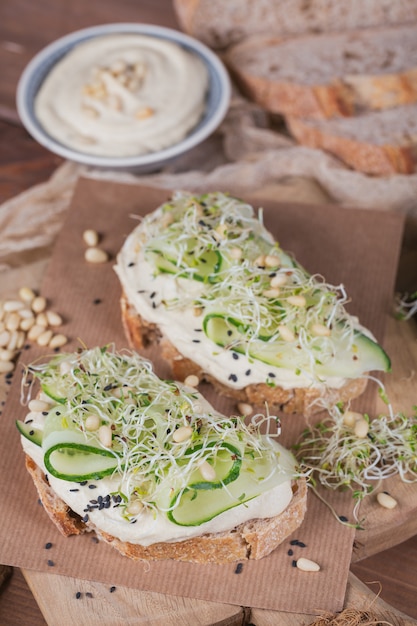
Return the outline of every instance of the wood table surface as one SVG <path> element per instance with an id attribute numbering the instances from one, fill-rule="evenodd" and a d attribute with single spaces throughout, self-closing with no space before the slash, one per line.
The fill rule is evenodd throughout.
<path id="1" fill-rule="evenodd" d="M 61 0 L 38 0 L 35 4 L 30 0 L 15 0 L 9 3 L 3 2 L 0 7 L 0 60 L 2 71 L 0 82 L 0 204 L 8 199 L 38 183 L 45 181 L 61 162 L 59 158 L 51 154 L 33 141 L 19 124 L 14 103 L 15 88 L 19 74 L 32 55 L 51 40 L 73 30 L 98 23 L 117 21 L 137 21 L 154 22 L 168 26 L 177 26 L 170 0 L 121 0 L 115 3 L 110 0 L 91 0 L 87 3 L 77 0 L 68 3 Z M 417 535 L 396 546 L 351 565 L 352 576 L 348 592 L 358 597 L 371 598 L 366 591 L 367 587 L 377 594 L 389 605 L 413 618 L 417 618 Z M 21 571 L 9 568 L 0 571 L 0 626 L 24 625 L 42 626 L 47 623 L 31 592 Z M 243 611 L 238 617 L 221 619 L 222 624 L 248 623 L 249 615 Z M 47 584 L 49 575 L 41 575 L 38 585 Z M 359 579 L 368 586 L 363 588 L 355 583 Z M 31 580 L 32 588 L 36 588 L 37 581 Z M 256 623 L 254 616 L 249 617 Z M 59 617 L 56 624 L 60 626 Z"/>

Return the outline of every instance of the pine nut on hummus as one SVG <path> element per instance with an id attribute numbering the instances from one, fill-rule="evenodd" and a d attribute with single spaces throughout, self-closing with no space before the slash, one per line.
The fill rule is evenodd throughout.
<path id="1" fill-rule="evenodd" d="M 85 153 L 103 156 L 131 156 L 154 152 L 168 147 L 182 140 L 198 122 L 204 111 L 208 80 L 208 73 L 202 60 L 177 44 L 157 37 L 133 34 L 98 36 L 78 45 L 56 64 L 44 81 L 35 100 L 35 112 L 40 123 L 49 134 L 63 144 Z"/>

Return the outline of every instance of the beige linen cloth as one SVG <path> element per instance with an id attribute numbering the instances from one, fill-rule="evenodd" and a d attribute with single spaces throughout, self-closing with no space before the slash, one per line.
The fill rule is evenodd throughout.
<path id="1" fill-rule="evenodd" d="M 48 181 L 35 187 L 4 203 L 0 208 L 0 295 L 16 285 L 16 271 L 19 267 L 19 278 L 24 279 L 28 273 L 32 287 L 37 287 L 45 260 L 61 226 L 77 180 L 81 176 L 162 187 L 195 190 L 220 189 L 242 195 L 249 192 L 258 197 L 260 202 L 266 197 L 284 201 L 333 203 L 348 206 L 399 211 L 407 214 L 406 232 L 398 280 L 399 289 L 414 291 L 417 287 L 417 175 L 374 178 L 348 169 L 336 159 L 321 151 L 297 146 L 263 110 L 234 94 L 226 119 L 216 133 L 201 145 L 156 173 L 143 175 L 93 170 L 68 162 L 62 164 Z"/>

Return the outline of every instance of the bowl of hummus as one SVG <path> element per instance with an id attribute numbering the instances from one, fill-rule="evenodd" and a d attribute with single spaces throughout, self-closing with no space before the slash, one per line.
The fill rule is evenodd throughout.
<path id="1" fill-rule="evenodd" d="M 222 121 L 228 109 L 231 89 L 228 73 L 217 55 L 198 41 L 178 31 L 154 25 L 122 23 L 97 26 L 74 32 L 55 41 L 39 52 L 30 62 L 22 74 L 17 87 L 17 110 L 23 124 L 32 137 L 48 149 L 64 158 L 92 167 L 144 171 L 156 170 L 198 145 L 213 133 Z"/>

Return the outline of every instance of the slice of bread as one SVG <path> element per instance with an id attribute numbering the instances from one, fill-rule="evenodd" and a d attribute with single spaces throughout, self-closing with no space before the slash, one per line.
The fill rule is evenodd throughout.
<path id="1" fill-rule="evenodd" d="M 179 23 L 184 30 L 214 48 L 223 48 L 253 34 L 264 33 L 272 33 L 277 37 L 314 32 L 329 32 L 351 30 L 359 28 L 405 24 L 417 21 L 417 3 L 413 0 L 349 0 L 349 2 L 337 2 L 333 0 L 226 0 L 174 0 L 174 6 Z"/>
<path id="2" fill-rule="evenodd" d="M 285 39 L 267 35 L 252 36 L 227 51 L 224 59 L 245 93 L 256 102 L 271 112 L 301 117 L 321 119 L 337 116 L 350 116 L 370 110 L 379 110 L 416 102 L 417 98 L 417 23 L 411 25 L 294 37 Z"/>
<path id="3" fill-rule="evenodd" d="M 286 116 L 286 120 L 289 130 L 299 143 L 309 147 L 322 149 L 335 155 L 353 169 L 370 175 L 385 176 L 396 174 L 413 174 L 416 168 L 417 148 L 417 104 L 413 104 L 360 115 L 353 118 L 337 118 L 330 120 L 316 120 Z"/>
<path id="4" fill-rule="evenodd" d="M 64 536 L 76 535 L 95 530 L 97 536 L 114 547 L 122 554 L 134 560 L 150 560 L 171 559 L 199 563 L 223 563 L 251 559 L 260 559 L 269 554 L 301 525 L 305 515 L 307 502 L 307 488 L 305 479 L 299 479 L 293 486 L 293 497 L 288 507 L 279 515 L 272 518 L 251 520 L 229 531 L 213 534 L 208 534 L 179 542 L 165 543 L 156 543 L 149 546 L 143 546 L 122 541 L 94 527 L 90 522 L 86 523 L 57 496 L 49 484 L 46 476 L 30 457 L 26 456 L 26 467 L 36 487 L 40 499 L 47 514 Z"/>
<path id="5" fill-rule="evenodd" d="M 189 359 L 182 356 L 170 342 L 163 336 L 156 325 L 145 321 L 128 302 L 127 298 L 123 295 L 121 299 L 121 306 L 122 320 L 126 336 L 131 347 L 139 350 L 154 344 L 160 344 L 163 356 L 171 367 L 174 379 L 184 381 L 189 374 L 196 374 L 200 379 L 211 383 L 220 394 L 233 398 L 238 402 L 248 402 L 256 406 L 263 405 L 267 402 L 270 406 L 277 406 L 286 413 L 298 413 L 309 416 L 324 409 L 320 400 L 331 403 L 346 402 L 362 394 L 366 387 L 368 380 L 364 377 L 348 381 L 340 388 L 333 389 L 327 388 L 297 388 L 287 389 L 277 386 L 271 387 L 264 383 L 251 384 L 242 389 L 231 389 L 203 371 L 200 366 Z"/>

